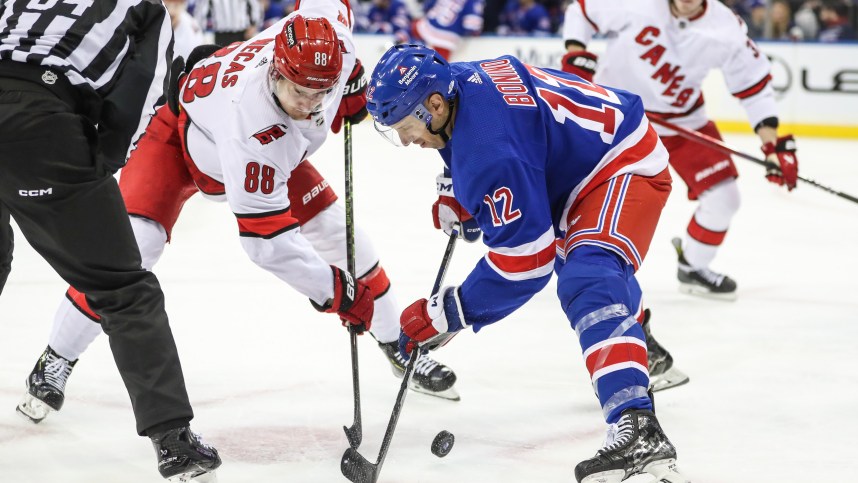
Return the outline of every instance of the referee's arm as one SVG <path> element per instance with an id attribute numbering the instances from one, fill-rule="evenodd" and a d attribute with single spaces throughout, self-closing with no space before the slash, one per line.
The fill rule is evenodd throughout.
<path id="1" fill-rule="evenodd" d="M 97 156 L 104 167 L 112 173 L 123 167 L 130 152 L 147 126 L 156 107 L 163 103 L 169 77 L 168 73 L 173 47 L 171 22 L 165 7 L 160 1 L 146 0 L 137 5 L 125 20 L 133 23 L 128 30 L 130 43 L 120 71 L 103 93 L 103 102 L 98 128 L 99 142 Z"/>

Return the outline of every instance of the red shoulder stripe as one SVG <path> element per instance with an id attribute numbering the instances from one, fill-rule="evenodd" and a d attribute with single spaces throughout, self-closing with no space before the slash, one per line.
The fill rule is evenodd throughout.
<path id="1" fill-rule="evenodd" d="M 240 236 L 251 237 L 256 237 L 269 239 L 296 228 L 299 226 L 298 220 L 292 216 L 291 209 L 287 209 L 264 213 L 244 214 L 235 214 L 238 223 Z"/>
<path id="2" fill-rule="evenodd" d="M 758 93 L 765 88 L 771 79 L 771 75 L 767 74 L 763 79 L 756 83 L 752 86 L 744 90 L 737 93 L 733 93 L 732 95 L 740 99 L 744 99 L 752 96 Z"/>

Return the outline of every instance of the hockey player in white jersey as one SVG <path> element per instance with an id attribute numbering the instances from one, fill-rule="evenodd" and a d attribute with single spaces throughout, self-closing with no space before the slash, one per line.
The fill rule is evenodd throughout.
<path id="1" fill-rule="evenodd" d="M 316 0 L 300 4 L 296 11 L 248 41 L 224 47 L 188 68 L 175 97 L 159 109 L 122 173 L 120 185 L 145 268 L 151 269 L 160 257 L 185 201 L 199 190 L 208 198 L 227 201 L 236 218 L 242 247 L 254 262 L 309 298 L 316 310 L 338 314 L 344 322 L 370 330 L 398 377 L 403 375 L 405 362 L 398 350 L 399 314 L 388 279 L 365 233 L 355 230 L 357 282 L 345 270 L 345 214 L 332 188 L 307 159 L 324 143 L 329 129 L 338 132 L 344 118 L 357 123 L 366 116 L 364 70 L 356 56 L 351 31 L 353 16 L 347 0 Z M 56 317 L 49 345 L 27 380 L 28 391 L 18 410 L 36 423 L 63 405 L 65 384 L 79 355 L 101 331 L 98 314 L 89 309 L 85 295 L 70 287 Z M 447 367 L 425 356 L 412 377 L 412 389 L 447 399 L 459 399 L 453 386 L 457 376 Z"/>
<path id="2" fill-rule="evenodd" d="M 750 123 L 762 142 L 762 150 L 772 164 L 765 175 L 769 180 L 792 190 L 796 186 L 798 166 L 793 135 L 779 136 L 777 111 L 771 83 L 770 63 L 747 36 L 747 29 L 742 20 L 720 2 L 707 0 L 577 0 L 567 7 L 563 34 L 568 52 L 561 61 L 563 70 L 591 79 L 600 84 L 625 89 L 641 96 L 648 114 L 719 139 L 720 135 L 714 123 L 706 116 L 701 85 L 709 71 L 716 68 L 722 71 L 729 91 L 741 102 Z M 709 268 L 740 205 L 736 168 L 728 155 L 678 136 L 670 130 L 655 126 L 670 154 L 670 163 L 688 187 L 688 198 L 699 202 L 683 240 L 673 239 L 678 255 L 678 278 L 682 292 L 729 300 L 735 299 L 737 284 L 733 279 Z M 596 69 L 596 56 L 584 49 L 596 32 L 606 37 L 608 46 Z"/>
<path id="3" fill-rule="evenodd" d="M 186 60 L 194 48 L 205 43 L 203 31 L 196 19 L 187 11 L 187 0 L 163 0 L 171 19 L 171 24 L 174 36 L 174 45 L 173 47 L 174 57 L 179 56 Z"/>

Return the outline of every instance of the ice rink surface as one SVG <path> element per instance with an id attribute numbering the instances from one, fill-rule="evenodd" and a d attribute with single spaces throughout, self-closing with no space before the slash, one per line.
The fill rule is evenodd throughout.
<path id="1" fill-rule="evenodd" d="M 743 204 L 713 268 L 729 274 L 739 282 L 739 299 L 733 303 L 692 298 L 677 291 L 675 254 L 668 240 L 683 233 L 693 208 L 678 178 L 640 276 L 654 331 L 692 383 L 656 394 L 659 419 L 678 450 L 680 468 L 694 483 L 853 482 L 858 429 L 858 281 L 858 205 L 804 184 L 791 194 L 764 181 L 762 168 L 738 158 Z M 352 422 L 352 395 L 348 337 L 335 317 L 316 313 L 304 297 L 251 262 L 242 251 L 228 206 L 195 197 L 187 204 L 170 245 L 155 270 L 161 280 L 196 416 L 191 426 L 219 449 L 225 463 L 218 473 L 220 482 L 343 482 L 338 463 L 347 443 L 341 427 Z M 574 481 L 573 466 L 596 453 L 604 435 L 604 424 L 575 337 L 556 300 L 553 283 L 509 318 L 477 334 L 465 333 L 434 355 L 457 371 L 462 401 L 452 402 L 410 393 L 379 481 L 391 483 L 541 483 Z M 24 392 L 24 380 L 47 343 L 53 314 L 66 286 L 19 235 L 13 270 L 0 304 L 0 482 L 160 482 L 150 441 L 136 436 L 129 400 L 112 360 L 106 337 L 98 338 L 77 365 L 67 387 L 66 407 L 37 426 L 23 420 L 13 410 Z M 371 234 L 402 306 L 429 294 L 446 239 L 432 227 L 430 209 L 441 164 L 436 152 L 389 146 L 365 123 L 354 128 L 356 222 Z M 399 385 L 373 340 L 365 335 L 360 341 L 364 441 L 361 452 L 374 461 Z M 858 195 L 858 141 L 798 138 L 801 175 Z M 343 164 L 342 136 L 334 136 L 311 160 L 342 196 Z M 482 245 L 459 244 L 446 282 L 460 283 L 485 250 Z M 440 460 L 430 453 L 430 441 L 443 428 L 455 433 L 457 443 L 449 456 Z M 759 141 L 751 136 L 728 136 L 727 143 L 755 155 Z"/>

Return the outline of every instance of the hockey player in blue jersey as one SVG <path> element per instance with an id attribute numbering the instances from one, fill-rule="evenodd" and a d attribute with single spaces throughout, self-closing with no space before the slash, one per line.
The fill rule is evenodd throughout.
<path id="1" fill-rule="evenodd" d="M 642 293 L 633 275 L 644 259 L 671 186 L 666 151 L 645 116 L 640 98 L 626 91 L 607 89 L 561 71 L 530 66 L 509 55 L 485 61 L 448 63 L 432 49 L 416 45 L 393 46 L 378 62 L 367 89 L 368 109 L 381 132 L 394 142 L 439 150 L 452 181 L 450 211 L 476 219 L 489 250 L 460 286 L 445 286 L 433 297 L 416 301 L 401 315 L 400 351 L 410 352 L 414 344 L 469 328 L 477 331 L 506 317 L 545 287 L 553 272 L 558 273 L 557 293 L 563 309 L 579 339 L 594 388 L 609 427 L 606 444 L 595 456 L 576 465 L 575 475 L 579 482 L 617 482 L 644 471 L 671 483 L 687 481 L 675 470 L 676 451 L 658 424 L 648 392 L 647 351 L 644 332 L 635 317 Z"/>
<path id="2" fill-rule="evenodd" d="M 483 13 L 485 5 L 485 0 L 425 0 L 423 4 L 424 15 L 413 22 L 411 32 L 412 39 L 416 42 L 424 44 L 435 50 L 444 58 L 448 59 L 458 48 L 464 38 L 481 35 L 483 25 Z"/>

